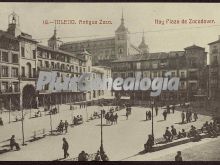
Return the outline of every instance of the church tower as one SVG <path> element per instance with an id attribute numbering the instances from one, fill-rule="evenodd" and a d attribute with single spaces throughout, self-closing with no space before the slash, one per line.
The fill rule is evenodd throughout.
<path id="1" fill-rule="evenodd" d="M 149 53 L 149 49 L 147 43 L 146 45 L 145 40 L 144 31 L 143 33 L 142 40 L 139 46 L 137 47 L 143 52 L 141 53 L 145 54 Z"/>
<path id="2" fill-rule="evenodd" d="M 8 16 L 8 27 L 7 32 L 15 37 L 19 36 L 20 34 L 21 36 L 21 31 L 19 27 L 20 26 L 19 23 L 19 16 L 14 12 Z"/>
<path id="3" fill-rule="evenodd" d="M 129 32 L 127 28 L 126 28 L 124 23 L 123 10 L 122 12 L 121 23 L 120 25 L 115 32 L 115 48 L 116 58 L 119 59 L 121 58 L 119 57 L 128 56 L 129 54 L 129 44 L 130 46 Z"/>
<path id="4" fill-rule="evenodd" d="M 62 43 L 61 39 L 60 41 L 59 38 L 57 36 L 56 24 L 55 23 L 54 33 L 52 37 L 48 40 L 48 46 L 54 49 L 59 49 L 59 48 Z"/>

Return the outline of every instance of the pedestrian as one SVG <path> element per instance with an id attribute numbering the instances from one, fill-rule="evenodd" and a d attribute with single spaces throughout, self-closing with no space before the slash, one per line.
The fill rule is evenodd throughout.
<path id="1" fill-rule="evenodd" d="M 189 120 L 189 111 L 187 109 L 186 116 L 186 121 L 188 124 Z"/>
<path id="2" fill-rule="evenodd" d="M 158 107 L 157 106 L 155 107 L 156 117 L 158 114 Z"/>
<path id="3" fill-rule="evenodd" d="M 167 113 L 170 114 L 170 107 L 171 106 L 167 105 Z"/>
<path id="4" fill-rule="evenodd" d="M 3 126 L 4 125 L 3 122 L 2 118 L 0 116 L 0 126 Z"/>
<path id="5" fill-rule="evenodd" d="M 146 152 L 150 152 L 154 144 L 154 139 L 152 135 L 148 135 L 148 139 L 145 145 L 144 144 L 145 150 Z"/>
<path id="6" fill-rule="evenodd" d="M 182 121 L 182 125 L 184 123 L 185 119 L 185 115 L 184 111 L 182 111 L 181 115 Z"/>
<path id="7" fill-rule="evenodd" d="M 109 161 L 109 159 L 105 152 L 103 150 L 103 154 L 101 156 L 102 160 L 105 161 Z"/>
<path id="8" fill-rule="evenodd" d="M 173 125 L 171 127 L 171 132 L 173 136 L 176 136 L 177 134 L 177 132 Z"/>
<path id="9" fill-rule="evenodd" d="M 20 150 L 20 147 L 18 143 L 16 143 L 15 139 L 15 135 L 12 135 L 12 136 L 10 140 L 10 147 L 12 151 L 15 145 L 16 149 L 16 150 Z"/>
<path id="10" fill-rule="evenodd" d="M 181 151 L 177 151 L 177 155 L 175 157 L 175 161 L 184 161 L 182 160 Z"/>
<path id="11" fill-rule="evenodd" d="M 146 111 L 146 121 L 147 121 L 149 117 L 148 116 L 148 111 Z"/>
<path id="12" fill-rule="evenodd" d="M 62 134 L 63 132 L 64 124 L 62 120 L 61 119 L 59 124 L 58 128 L 59 126 L 59 130 Z"/>
<path id="13" fill-rule="evenodd" d="M 98 150 L 97 152 L 94 160 L 97 161 L 101 161 L 101 159 L 100 152 Z"/>
<path id="14" fill-rule="evenodd" d="M 174 106 L 173 104 L 172 109 L 173 115 L 175 111 L 175 104 Z"/>
<path id="15" fill-rule="evenodd" d="M 117 125 L 118 116 L 116 112 L 114 119 L 115 117 L 115 122 Z"/>
<path id="16" fill-rule="evenodd" d="M 169 127 L 166 127 L 166 130 L 164 135 L 163 136 L 166 140 L 166 142 L 172 141 L 172 134 L 169 130 Z"/>
<path id="17" fill-rule="evenodd" d="M 149 120 L 151 120 L 151 111 L 148 111 Z"/>
<path id="18" fill-rule="evenodd" d="M 126 111 L 126 120 L 128 120 L 128 115 L 129 117 L 128 111 Z"/>
<path id="19" fill-rule="evenodd" d="M 195 112 L 193 116 L 194 117 L 194 121 L 197 121 L 198 117 L 197 113 Z"/>
<path id="20" fill-rule="evenodd" d="M 85 153 L 85 151 L 82 151 L 78 156 L 78 161 L 88 161 L 88 155 L 89 154 Z"/>
<path id="21" fill-rule="evenodd" d="M 167 111 L 165 109 L 163 113 L 164 119 L 165 121 L 167 117 Z"/>
<path id="22" fill-rule="evenodd" d="M 64 124 L 65 128 L 65 132 L 67 133 L 68 132 L 68 128 L 69 124 L 66 119 Z"/>
<path id="23" fill-rule="evenodd" d="M 62 148 L 64 152 L 64 159 L 68 157 L 69 155 L 68 151 L 69 147 L 69 145 L 67 141 L 66 142 L 66 138 L 63 138 L 63 144 Z"/>
<path id="24" fill-rule="evenodd" d="M 193 121 L 192 120 L 192 111 L 190 111 L 189 114 L 189 122 Z"/>

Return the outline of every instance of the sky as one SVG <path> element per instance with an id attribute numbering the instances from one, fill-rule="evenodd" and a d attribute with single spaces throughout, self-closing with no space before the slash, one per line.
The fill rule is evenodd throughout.
<path id="1" fill-rule="evenodd" d="M 71 41 L 114 36 L 115 31 L 120 24 L 122 12 L 123 11 L 125 21 L 125 25 L 128 29 L 130 33 L 131 42 L 137 46 L 140 44 L 143 33 L 145 30 L 145 40 L 149 47 L 150 52 L 158 52 L 179 51 L 184 50 L 184 48 L 195 44 L 205 48 L 208 53 L 209 49 L 207 44 L 216 40 L 220 34 L 220 4 L 208 3 L 202 3 L 198 4 L 194 3 L 0 3 L 0 30 L 6 30 L 8 26 L 8 15 L 14 11 L 15 13 L 19 15 L 20 23 L 20 29 L 24 32 L 32 35 L 33 39 L 40 39 L 42 44 L 46 44 L 48 38 L 52 36 L 54 28 L 54 24 L 43 24 L 43 20 L 75 20 L 77 24 L 61 24 L 57 25 L 57 32 L 62 41 L 66 42 Z M 78 24 L 78 20 L 100 20 L 100 19 L 113 22 L 110 24 L 106 24 L 86 25 Z M 183 19 L 187 20 L 192 19 L 199 20 L 203 19 L 214 20 L 214 23 L 208 24 L 182 24 L 181 21 Z M 155 23 L 155 20 L 168 20 L 179 20 L 180 24 L 170 24 L 170 23 L 163 25 Z"/>

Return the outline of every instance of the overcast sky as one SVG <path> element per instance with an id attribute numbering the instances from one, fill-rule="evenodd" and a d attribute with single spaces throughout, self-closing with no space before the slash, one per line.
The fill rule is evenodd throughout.
<path id="1" fill-rule="evenodd" d="M 190 45 L 195 44 L 206 48 L 208 52 L 208 43 L 217 40 L 220 33 L 220 21 L 220 4 L 175 3 L 126 3 L 78 3 L 0 3 L 0 22 L 1 20 L 0 29 L 2 30 L 6 30 L 8 25 L 8 15 L 14 11 L 20 16 L 20 27 L 23 32 L 30 34 L 36 39 L 43 39 L 44 44 L 46 40 L 43 38 L 48 38 L 52 36 L 54 27 L 54 24 L 44 25 L 43 20 L 48 19 L 49 21 L 66 19 L 83 20 L 97 20 L 101 19 L 106 20 L 111 20 L 113 24 L 107 25 L 83 25 L 75 24 L 57 25 L 58 35 L 64 42 L 67 41 L 81 40 L 96 37 L 79 37 L 82 36 L 92 36 L 96 34 L 97 38 L 108 36 L 113 36 L 116 29 L 120 24 L 121 14 L 123 8 L 124 14 L 125 24 L 131 33 L 131 42 L 137 46 L 141 42 L 142 30 L 146 31 L 145 34 L 146 42 L 149 46 L 150 52 L 155 52 L 181 50 Z M 215 24 L 200 24 L 194 25 L 186 24 L 170 25 L 172 24 L 161 25 L 155 24 L 155 19 L 161 19 L 159 20 L 170 19 L 208 19 L 215 20 Z M 168 29 L 180 29 L 178 30 L 167 30 Z M 191 28 L 193 27 L 202 27 L 200 28 Z M 64 38 L 66 37 L 75 37 L 73 38 Z M 155 32 L 148 32 L 150 31 L 157 31 Z"/>

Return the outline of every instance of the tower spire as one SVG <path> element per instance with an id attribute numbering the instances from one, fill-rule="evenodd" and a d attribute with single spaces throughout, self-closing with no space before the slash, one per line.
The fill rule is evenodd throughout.
<path id="1" fill-rule="evenodd" d="M 55 38 L 57 34 L 56 24 L 55 22 L 54 33 Z"/>
<path id="2" fill-rule="evenodd" d="M 143 31 L 142 42 L 146 43 L 145 42 L 145 34 L 143 29 Z"/>
<path id="3" fill-rule="evenodd" d="M 122 12 L 121 23 L 124 24 L 124 18 L 123 13 L 123 9 L 122 7 Z"/>

